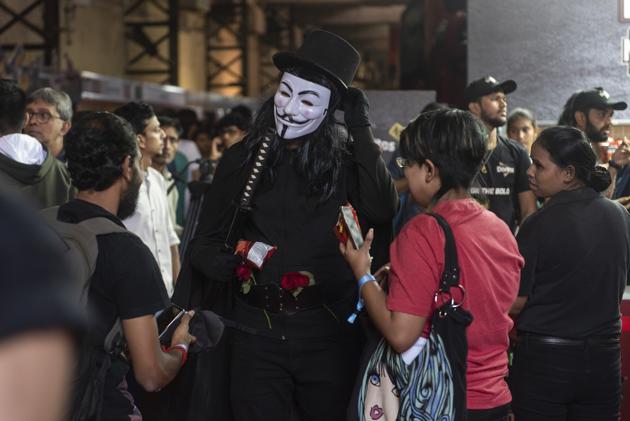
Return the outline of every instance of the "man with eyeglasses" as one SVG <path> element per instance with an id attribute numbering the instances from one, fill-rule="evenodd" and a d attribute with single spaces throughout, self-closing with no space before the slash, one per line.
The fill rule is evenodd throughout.
<path id="1" fill-rule="evenodd" d="M 27 118 L 26 105 L 26 95 L 17 85 L 15 81 L 0 78 L 0 190 L 5 191 L 23 193 L 36 208 L 43 208 L 66 203 L 74 195 L 68 172 L 64 164 L 54 158 L 52 153 L 34 137 L 21 133 Z"/>
<path id="2" fill-rule="evenodd" d="M 464 92 L 468 110 L 483 122 L 488 132 L 487 152 L 477 173 L 471 184 L 470 194 L 500 218 L 515 232 L 518 225 L 537 208 L 535 195 L 530 190 L 526 172 L 531 162 L 527 151 L 517 142 L 502 136 L 498 133 L 498 128 L 505 125 L 507 121 L 507 95 L 515 91 L 517 87 L 517 83 L 510 79 L 500 83 L 491 75 L 469 83 Z"/>
<path id="3" fill-rule="evenodd" d="M 72 103 L 70 98 L 65 92 L 46 87 L 35 91 L 28 96 L 26 110 L 28 119 L 24 128 L 24 133 L 36 138 L 47 147 L 51 154 L 59 159 L 62 159 L 63 146 L 63 140 L 66 133 L 70 130 L 72 117 Z"/>

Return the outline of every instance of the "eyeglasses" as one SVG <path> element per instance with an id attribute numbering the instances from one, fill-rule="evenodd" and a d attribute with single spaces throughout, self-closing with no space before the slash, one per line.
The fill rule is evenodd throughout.
<path id="1" fill-rule="evenodd" d="M 29 122 L 34 121 L 41 124 L 45 124 L 49 122 L 52 118 L 57 118 L 61 119 L 61 117 L 59 116 L 55 116 L 46 111 L 42 112 L 34 112 L 26 111 L 26 114 L 28 118 Z"/>
<path id="2" fill-rule="evenodd" d="M 402 157 L 396 157 L 396 163 L 399 167 L 404 169 L 406 167 L 412 164 L 412 161 Z"/>

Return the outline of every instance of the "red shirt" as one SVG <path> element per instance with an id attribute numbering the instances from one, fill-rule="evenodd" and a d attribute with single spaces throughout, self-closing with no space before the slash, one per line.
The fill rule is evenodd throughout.
<path id="1" fill-rule="evenodd" d="M 488 409 L 507 404 L 511 401 L 511 394 L 504 379 L 507 374 L 508 333 L 514 323 L 507 314 L 517 295 L 523 259 L 519 253 L 516 241 L 507 225 L 496 216 L 471 199 L 444 201 L 431 210 L 447 220 L 452 229 L 456 244 L 461 275 L 460 281 L 466 290 L 465 308 L 472 312 L 474 319 L 468 329 L 467 408 L 472 409 Z M 390 311 L 401 312 L 429 318 L 434 310 L 433 300 L 444 266 L 444 233 L 434 218 L 427 215 L 419 215 L 409 222 L 390 246 L 391 266 L 389 293 L 386 304 Z M 428 337 L 428 327 L 424 333 Z"/>

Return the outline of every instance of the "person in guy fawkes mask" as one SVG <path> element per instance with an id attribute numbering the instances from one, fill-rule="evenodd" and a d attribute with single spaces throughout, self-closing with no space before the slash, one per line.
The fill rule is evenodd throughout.
<path id="1" fill-rule="evenodd" d="M 191 244 L 173 300 L 186 305 L 210 308 L 236 323 L 226 348 L 214 350 L 215 363 L 207 365 L 206 383 L 211 382 L 204 403 L 211 413 L 207 419 L 228 419 L 231 411 L 236 420 L 288 420 L 296 414 L 303 420 L 344 420 L 360 356 L 357 327 L 346 321 L 356 305 L 357 289 L 351 271 L 338 252 L 338 242 L 334 233 L 340 206 L 349 202 L 356 208 L 363 230 L 375 227 L 379 242 L 373 246 L 374 265 L 387 263 L 387 249 L 391 236 L 391 222 L 397 208 L 397 193 L 371 134 L 366 95 L 350 86 L 360 60 L 358 52 L 342 38 L 325 31 L 312 31 L 296 53 L 282 52 L 274 55 L 274 63 L 283 73 L 276 94 L 262 105 L 246 138 L 226 151 L 216 171 L 214 181 L 205 199 L 197 233 Z M 241 196 L 265 135 L 270 139 L 267 163 L 240 233 L 239 239 L 261 242 L 278 248 L 261 269 L 240 277 L 234 276 L 243 259 L 223 250 L 236 202 Z M 227 377 L 231 382 L 231 410 L 223 414 L 222 400 Z M 346 128 L 335 121 L 334 111 L 343 107 Z"/>

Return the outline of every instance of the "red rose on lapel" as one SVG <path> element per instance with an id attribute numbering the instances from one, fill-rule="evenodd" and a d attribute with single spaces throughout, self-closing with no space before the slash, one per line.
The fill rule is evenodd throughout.
<path id="1" fill-rule="evenodd" d="M 285 290 L 293 290 L 297 288 L 303 288 L 309 286 L 310 278 L 306 275 L 302 273 L 298 272 L 290 272 L 284 274 L 281 279 L 281 288 Z"/>
<path id="2" fill-rule="evenodd" d="M 237 278 L 241 281 L 245 281 L 249 279 L 252 275 L 252 269 L 244 263 L 236 267 L 235 273 Z"/>

